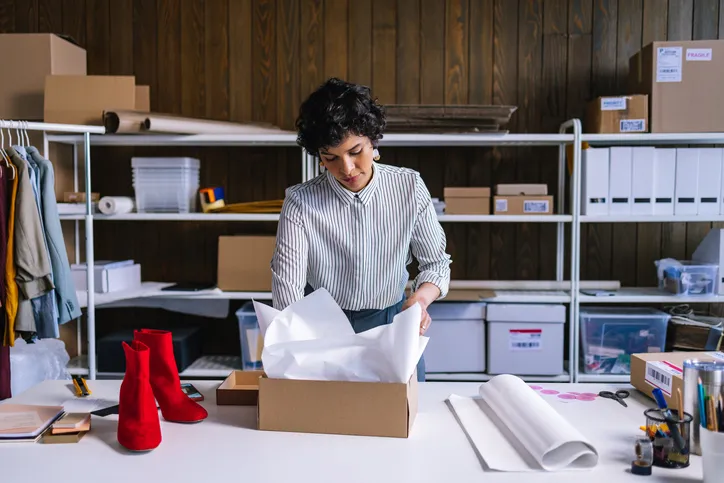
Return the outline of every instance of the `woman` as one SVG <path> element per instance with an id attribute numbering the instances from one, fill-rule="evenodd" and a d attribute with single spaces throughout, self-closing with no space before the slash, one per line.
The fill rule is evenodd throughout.
<path id="1" fill-rule="evenodd" d="M 274 307 L 281 310 L 316 289 L 325 288 L 344 311 L 356 333 L 390 322 L 396 314 L 417 302 L 422 307 L 421 334 L 425 333 L 431 321 L 426 309 L 432 302 L 447 295 L 450 276 L 450 258 L 446 251 L 446 237 L 437 217 L 428 191 L 419 174 L 413 170 L 379 164 L 380 155 L 377 146 L 386 124 L 383 108 L 371 97 L 369 88 L 332 78 L 311 94 L 301 107 L 297 122 L 298 144 L 317 157 L 325 171 L 322 175 L 287 190 L 280 216 L 274 254 L 271 265 L 273 276 L 272 289 Z M 414 281 L 411 295 L 405 301 L 404 290 L 409 277 L 406 267 L 414 256 L 419 261 L 419 274 Z M 418 380 L 424 380 L 424 358 L 418 365 Z"/>

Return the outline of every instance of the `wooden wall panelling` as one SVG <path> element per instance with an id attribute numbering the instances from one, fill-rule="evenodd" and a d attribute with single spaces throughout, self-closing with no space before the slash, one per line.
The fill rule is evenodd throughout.
<path id="1" fill-rule="evenodd" d="M 133 35 L 133 0 L 111 0 L 109 4 L 109 14 L 111 20 L 109 28 L 109 36 L 110 74 L 115 75 L 132 75 L 134 62 Z M 164 25 L 161 16 L 161 7 L 164 3 L 160 1 L 157 5 L 159 11 L 157 15 L 159 19 L 159 25 Z M 165 34 L 160 27 L 157 32 L 159 51 L 161 43 L 161 36 Z M 174 87 L 160 81 L 159 85 L 170 88 Z M 159 93 L 151 91 L 151 98 Z M 166 28 L 171 28 L 170 23 Z M 163 58 L 164 63 L 168 60 Z"/>
<path id="2" fill-rule="evenodd" d="M 494 0 L 470 1 L 468 102 L 472 104 L 493 104 L 494 22 Z M 466 260 L 471 278 L 482 279 L 490 279 L 490 266 L 491 246 L 490 241 L 491 223 L 472 223 L 467 226 Z M 469 178 L 471 186 L 487 186 L 492 188 L 492 173 L 493 153 L 491 148 L 470 148 L 469 153 Z"/>
<path id="3" fill-rule="evenodd" d="M 230 120 L 235 121 L 252 120 L 252 77 L 249 73 L 252 69 L 252 0 L 235 0 L 229 2 L 229 74 Z"/>
<path id="4" fill-rule="evenodd" d="M 578 118 L 584 120 L 585 107 L 592 95 L 592 84 L 591 73 L 592 69 L 593 31 L 593 0 L 569 0 L 568 55 L 567 62 L 566 119 Z M 586 254 L 588 250 L 588 226 L 583 226 L 580 231 L 580 244 L 582 254 Z M 565 208 L 569 214 L 571 203 L 570 178 L 567 170 Z M 580 259 L 580 271 L 583 276 L 587 273 L 588 257 L 583 255 Z M 566 226 L 565 230 L 567 243 L 563 244 L 567 255 L 570 252 L 570 226 Z M 564 267 L 564 279 L 570 279 L 570 257 L 566 256 Z"/>
<path id="5" fill-rule="evenodd" d="M 396 76 L 396 31 L 397 5 L 391 0 L 373 0 L 372 7 L 373 14 L 372 24 L 372 89 L 374 94 L 382 104 L 390 104 L 396 102 L 396 87 L 397 83 Z"/>
<path id="6" fill-rule="evenodd" d="M 193 68 L 193 58 L 192 53 L 195 47 L 189 44 L 191 38 L 187 32 L 182 39 L 182 16 L 179 2 L 175 0 L 157 0 L 158 18 L 158 39 L 157 62 L 164 67 L 158 71 L 158 84 L 163 87 L 156 92 L 151 93 L 151 97 L 156 97 L 159 111 L 174 114 L 181 114 L 184 97 L 189 97 L 188 104 L 195 95 L 189 91 L 188 82 L 184 83 L 183 94 L 182 90 L 183 74 L 189 74 L 189 70 Z M 188 15 L 184 15 L 184 28 L 188 23 Z"/>
<path id="7" fill-rule="evenodd" d="M 348 41 L 347 39 L 349 61 L 348 64 L 348 81 L 368 86 L 372 86 L 372 4 L 371 0 L 354 0 L 349 2 L 348 11 L 349 24 L 348 27 Z"/>
<path id="8" fill-rule="evenodd" d="M 348 75 L 348 50 L 347 46 L 348 4 L 347 0 L 326 1 L 324 8 L 324 78 L 337 77 L 341 79 L 346 79 Z"/>
<path id="9" fill-rule="evenodd" d="M 107 75 L 111 73 L 110 66 L 111 62 L 110 49 L 111 40 L 110 35 L 110 15 L 109 0 L 88 0 L 86 7 L 87 11 L 86 24 L 86 40 L 87 58 L 89 74 L 100 75 Z"/>
<path id="10" fill-rule="evenodd" d="M 397 0 L 396 66 L 396 104 L 420 104 L 420 60 L 421 56 L 420 45 L 420 0 Z M 397 151 L 398 162 L 402 166 L 419 171 L 419 149 L 413 148 L 403 148 Z"/>
<path id="11" fill-rule="evenodd" d="M 276 101 L 277 103 L 275 52 L 276 46 L 275 30 L 276 26 L 275 19 L 276 12 L 274 0 L 254 0 L 253 4 L 252 47 L 252 73 L 253 83 L 252 112 L 253 120 L 276 123 Z"/>
<path id="12" fill-rule="evenodd" d="M 301 58 L 302 62 L 300 75 L 301 81 L 301 93 L 303 100 L 324 81 L 324 40 L 325 34 L 323 26 L 323 0 L 302 0 L 301 9 Z"/>
<path id="13" fill-rule="evenodd" d="M 205 27 L 204 0 L 189 0 L 181 10 L 181 27 L 180 31 L 181 59 L 181 114 L 190 117 L 204 117 L 206 113 L 206 74 Z"/>
<path id="14" fill-rule="evenodd" d="M 62 20 L 62 3 L 56 0 L 37 0 L 38 24 L 38 32 L 56 32 L 61 28 Z M 88 8 L 93 9 L 92 0 L 89 0 Z"/>
<path id="15" fill-rule="evenodd" d="M 541 132 L 543 80 L 542 76 L 543 62 L 543 4 L 541 0 L 519 0 L 518 23 L 518 81 L 517 85 L 518 95 L 517 130 L 521 132 Z M 540 256 L 539 248 L 541 227 L 538 223 L 515 223 L 515 269 L 516 279 L 538 279 Z M 541 181 L 541 165 L 546 162 L 545 150 L 540 148 L 520 147 L 512 154 L 516 159 L 516 180 L 520 182 L 533 183 Z M 559 1 L 556 5 L 550 4 L 551 13 L 555 8 L 560 8 L 564 16 L 567 8 Z M 555 238 L 547 248 L 555 251 Z M 552 92 L 545 92 L 548 98 L 552 97 Z"/>
<path id="16" fill-rule="evenodd" d="M 278 11 L 277 20 L 277 87 L 278 91 L 277 110 L 277 124 L 289 129 L 293 129 L 301 101 L 299 72 L 300 64 L 300 15 L 299 2 L 294 0 L 280 0 L 277 4 Z M 346 51 L 343 56 L 346 58 Z"/>
<path id="17" fill-rule="evenodd" d="M 519 14 L 517 2 L 502 0 L 495 0 L 494 11 L 494 69 L 493 104 L 520 105 L 517 91 L 518 81 L 518 24 Z M 516 279 L 515 260 L 517 256 L 516 249 L 516 227 L 509 223 L 493 223 L 491 227 L 491 249 L 490 272 L 492 279 Z M 515 157 L 519 148 L 495 148 L 493 152 L 492 183 L 508 183 L 516 181 L 516 172 Z M 513 115 L 507 129 L 513 132 L 517 132 L 517 120 L 520 115 L 519 111 Z"/>
<path id="18" fill-rule="evenodd" d="M 223 120 L 229 120 L 229 31 L 228 22 L 218 20 L 228 18 L 229 13 L 228 0 L 205 0 L 204 11 L 205 24 L 204 29 L 204 45 L 205 83 L 204 89 L 205 93 L 205 115 L 209 118 Z"/>
<path id="19" fill-rule="evenodd" d="M 0 33 L 11 33 L 15 31 L 15 0 L 0 0 Z"/>
<path id="20" fill-rule="evenodd" d="M 657 286 L 657 277 L 654 262 L 661 258 L 662 234 L 662 223 L 640 223 L 637 227 L 636 256 L 636 283 L 640 286 Z M 666 40 L 668 19 L 667 0 L 644 0 L 643 7 L 642 45 L 646 45 L 654 41 Z"/>

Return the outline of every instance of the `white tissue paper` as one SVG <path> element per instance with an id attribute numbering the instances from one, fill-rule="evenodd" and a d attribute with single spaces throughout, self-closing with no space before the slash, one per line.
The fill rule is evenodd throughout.
<path id="1" fill-rule="evenodd" d="M 271 378 L 334 381 L 349 381 L 407 383 L 411 377 L 428 341 L 427 337 L 419 335 L 421 308 L 417 303 L 396 315 L 391 324 L 379 326 L 356 335 L 343 311 L 325 289 L 320 289 L 280 311 L 254 300 L 254 306 L 263 338 L 262 362 L 266 375 Z"/>

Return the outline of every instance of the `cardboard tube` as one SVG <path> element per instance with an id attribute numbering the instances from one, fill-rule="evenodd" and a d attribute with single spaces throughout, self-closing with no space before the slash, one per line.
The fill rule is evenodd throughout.
<path id="1" fill-rule="evenodd" d="M 103 119 L 106 132 L 110 134 L 121 133 L 138 133 L 142 131 L 148 113 L 145 113 L 133 111 L 105 111 L 103 114 Z"/>
<path id="2" fill-rule="evenodd" d="M 142 128 L 147 132 L 186 134 L 262 134 L 272 132 L 277 133 L 281 131 L 278 127 L 264 123 L 237 123 L 202 119 L 186 118 L 161 114 L 149 113 L 146 117 Z"/>

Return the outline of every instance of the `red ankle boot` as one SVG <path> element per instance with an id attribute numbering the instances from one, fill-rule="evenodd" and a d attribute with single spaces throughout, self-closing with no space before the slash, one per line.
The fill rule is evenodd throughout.
<path id="1" fill-rule="evenodd" d="M 131 451 L 148 451 L 157 447 L 162 440 L 158 412 L 149 378 L 149 348 L 139 341 L 132 341 L 131 346 L 124 342 L 122 343 L 126 360 L 126 371 L 120 388 L 119 411 L 117 438 L 120 444 Z"/>
<path id="2" fill-rule="evenodd" d="M 201 421 L 207 418 L 208 414 L 204 408 L 189 398 L 180 387 L 180 380 L 173 351 L 172 336 L 171 332 L 159 330 L 142 329 L 135 331 L 133 339 L 141 342 L 150 348 L 150 380 L 154 395 L 160 407 L 164 419 L 168 421 L 188 423 Z"/>

